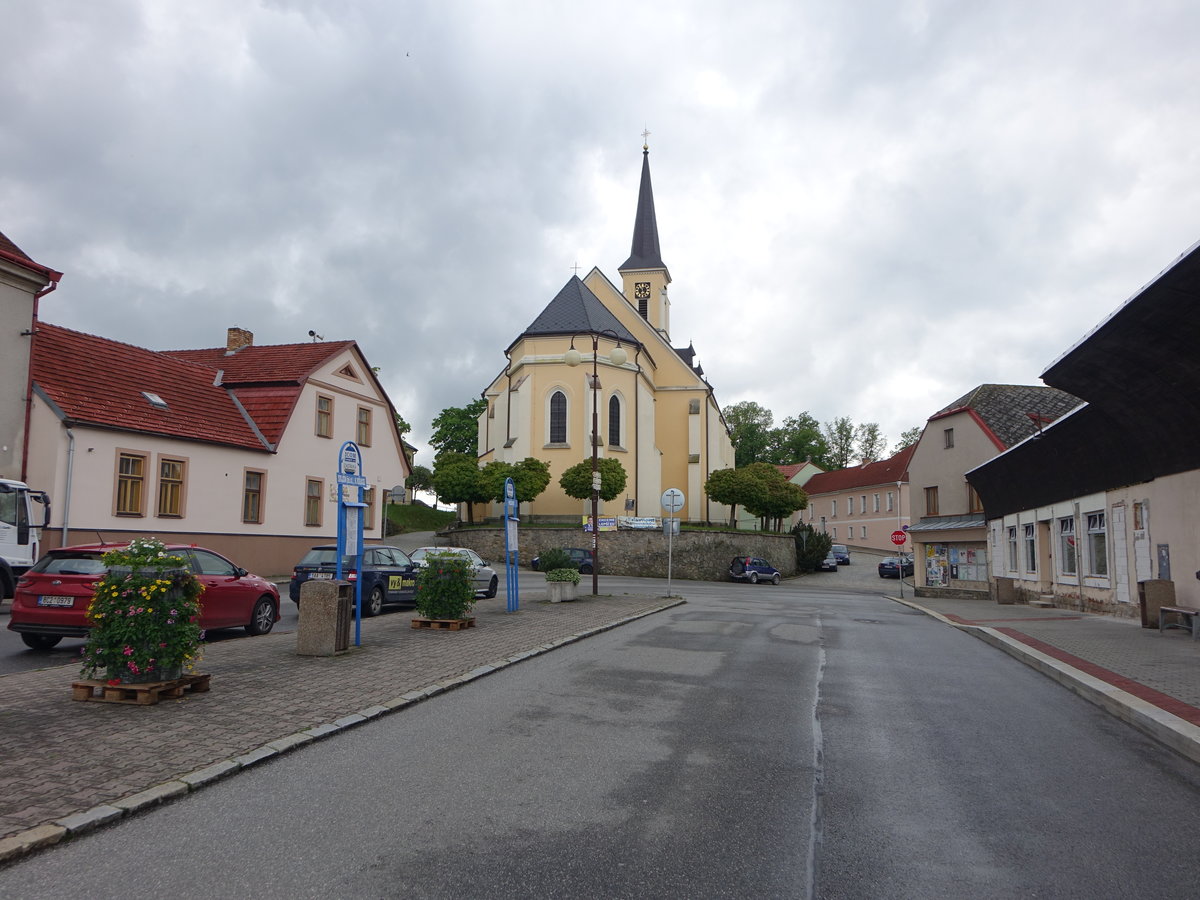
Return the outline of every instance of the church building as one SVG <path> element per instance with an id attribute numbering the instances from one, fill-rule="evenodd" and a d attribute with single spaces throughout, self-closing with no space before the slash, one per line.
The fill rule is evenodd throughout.
<path id="1" fill-rule="evenodd" d="M 549 463 L 552 482 L 532 503 L 522 504 L 522 516 L 575 521 L 590 512 L 590 502 L 567 497 L 558 480 L 569 467 L 592 458 L 593 421 L 597 456 L 619 459 L 628 478 L 624 495 L 601 505 L 600 516 L 662 516 L 661 494 L 670 487 L 684 491 L 687 505 L 677 515 L 689 522 L 728 521 L 729 508 L 709 500 L 703 489 L 710 472 L 734 466 L 734 453 L 725 419 L 691 345 L 681 349 L 671 345 L 669 285 L 673 281 L 661 255 L 647 149 L 644 145 L 640 187 L 630 257 L 619 267 L 620 287 L 595 267 L 582 279 L 574 275 L 504 352 L 509 362 L 482 394 L 488 405 L 479 422 L 480 465 L 493 460 L 515 462 L 531 456 Z"/>

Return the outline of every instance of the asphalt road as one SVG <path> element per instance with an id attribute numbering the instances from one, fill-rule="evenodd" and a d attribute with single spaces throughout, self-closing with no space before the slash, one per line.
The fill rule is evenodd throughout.
<path id="1" fill-rule="evenodd" d="M 0 873 L 0 894 L 23 897 L 490 897 L 1177 897 L 1194 895 L 1197 870 L 1179 842 L 1200 827 L 1200 770 L 1001 652 L 935 620 L 869 593 L 829 589 L 843 573 L 781 586 L 687 585 L 688 604 L 555 651 L 249 771 L 188 797 L 26 860 Z"/>

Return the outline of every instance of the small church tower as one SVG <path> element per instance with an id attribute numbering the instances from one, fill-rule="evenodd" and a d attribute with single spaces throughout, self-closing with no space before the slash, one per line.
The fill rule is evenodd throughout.
<path id="1" fill-rule="evenodd" d="M 648 145 L 644 144 L 640 187 L 630 256 L 618 269 L 621 276 L 623 293 L 626 299 L 653 328 L 669 341 L 669 302 L 667 288 L 671 281 L 669 272 L 661 256 L 648 158 Z"/>

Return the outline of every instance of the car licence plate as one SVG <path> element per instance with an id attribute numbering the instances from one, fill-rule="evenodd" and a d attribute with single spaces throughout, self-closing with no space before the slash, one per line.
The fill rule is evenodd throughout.
<path id="1" fill-rule="evenodd" d="M 315 572 L 310 575 L 310 580 L 333 580 L 333 573 L 325 572 Z"/>
<path id="2" fill-rule="evenodd" d="M 38 606 L 61 607 L 73 607 L 74 603 L 74 598 L 70 596 L 57 596 L 43 595 L 38 598 Z"/>

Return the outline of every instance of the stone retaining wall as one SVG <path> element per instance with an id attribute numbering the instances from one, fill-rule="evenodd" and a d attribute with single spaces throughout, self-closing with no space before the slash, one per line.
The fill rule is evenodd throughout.
<path id="1" fill-rule="evenodd" d="M 778 535 L 756 532 L 683 531 L 672 539 L 672 578 L 714 581 L 727 580 L 730 560 L 739 555 L 762 556 L 787 577 L 797 573 L 794 537 L 789 534 Z M 668 538 L 659 531 L 622 531 L 600 533 L 600 570 L 604 574 L 644 577 L 667 577 Z M 557 547 L 591 547 L 590 535 L 575 528 L 530 528 L 519 531 L 519 561 L 524 566 L 543 551 Z M 504 560 L 504 534 L 502 528 L 476 528 L 451 529 L 438 534 L 441 543 L 471 548 L 494 565 L 502 565 Z"/>

